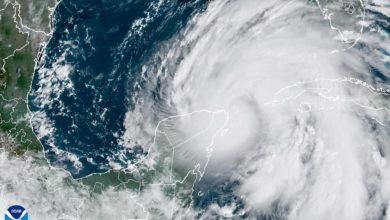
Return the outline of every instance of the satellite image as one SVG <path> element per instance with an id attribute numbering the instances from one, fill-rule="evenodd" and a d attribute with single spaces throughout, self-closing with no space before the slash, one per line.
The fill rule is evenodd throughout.
<path id="1" fill-rule="evenodd" d="M 132 219 L 157 220 L 212 220 L 216 219 L 283 220 L 390 220 L 390 0 L 0 0 L 0 220 L 128 220 Z"/>

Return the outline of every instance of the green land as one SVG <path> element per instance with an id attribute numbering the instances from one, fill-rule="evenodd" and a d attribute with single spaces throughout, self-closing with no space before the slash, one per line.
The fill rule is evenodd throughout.
<path id="1" fill-rule="evenodd" d="M 17 1 L 13 0 L 7 1 L 0 1 L 0 101 L 0 130 L 1 136 L 8 139 L 7 145 L 1 146 L 10 151 L 18 154 L 22 154 L 28 150 L 37 151 L 41 151 L 42 147 L 31 126 L 29 110 L 27 104 L 27 98 L 33 76 L 35 64 L 35 59 L 41 46 L 49 39 L 50 25 L 50 11 L 49 7 L 55 7 L 55 1 L 47 1 L 43 0 L 33 1 L 23 0 Z M 9 143 L 13 143 L 11 147 Z"/>
<path id="2" fill-rule="evenodd" d="M 49 39 L 51 30 L 51 13 L 56 4 L 56 0 L 0 0 L 0 147 L 18 155 L 23 155 L 25 152 L 30 151 L 38 153 L 42 152 L 43 148 L 34 132 L 30 122 L 31 116 L 28 107 L 28 95 L 33 77 L 36 60 L 38 54 L 42 47 Z M 119 190 L 128 189 L 135 191 L 140 191 L 166 172 L 157 168 L 157 170 L 142 170 L 140 174 L 136 174 L 120 171 L 111 170 L 101 174 L 93 174 L 78 180 L 84 185 L 91 188 L 92 192 L 99 193 L 103 192 L 107 187 L 113 187 Z M 170 186 L 162 186 L 168 196 L 174 197 L 173 187 L 179 187 L 181 192 L 175 196 L 182 201 L 184 206 L 188 206 L 191 200 L 192 188 L 193 184 L 196 179 L 193 175 L 189 175 L 184 182 L 175 184 Z M 180 177 L 184 177 L 188 171 L 178 171 Z M 42 157 L 37 157 L 43 159 L 39 161 L 46 163 Z"/>

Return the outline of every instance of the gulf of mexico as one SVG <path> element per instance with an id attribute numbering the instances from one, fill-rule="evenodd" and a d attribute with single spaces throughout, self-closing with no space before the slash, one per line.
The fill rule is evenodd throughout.
<path id="1" fill-rule="evenodd" d="M 33 125 L 45 149 L 45 153 L 51 164 L 68 170 L 76 179 L 92 173 L 104 172 L 110 168 L 110 160 L 122 164 L 138 155 L 144 153 L 141 147 L 125 148 L 121 146 L 119 138 L 124 130 L 123 120 L 128 109 L 133 107 L 137 92 L 142 88 L 141 70 L 142 66 L 156 50 L 160 44 L 179 32 L 192 16 L 202 10 L 207 4 L 206 0 L 192 1 L 168 0 L 164 1 L 151 0 L 131 1 L 116 0 L 112 1 L 99 0 L 95 1 L 79 0 L 63 0 L 56 9 L 54 23 L 55 28 L 52 37 L 44 50 L 37 67 L 29 96 L 29 107 L 33 114 Z"/>

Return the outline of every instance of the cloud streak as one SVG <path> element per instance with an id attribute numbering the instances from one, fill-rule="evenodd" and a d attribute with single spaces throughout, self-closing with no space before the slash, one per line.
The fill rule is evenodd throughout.
<path id="1" fill-rule="evenodd" d="M 276 219 L 282 218 L 295 219 L 376 219 L 386 215 L 388 201 L 386 144 L 388 140 L 388 87 L 385 80 L 390 71 L 383 61 L 390 57 L 386 53 L 390 48 L 383 35 L 383 30 L 377 25 L 374 10 L 387 10 L 374 6 L 375 2 L 350 1 L 342 6 L 335 2 L 274 1 L 218 1 L 212 2 L 204 13 L 196 16 L 184 31 L 162 48 L 158 56 L 162 61 L 151 60 L 151 65 L 145 67 L 146 75 L 157 75 L 157 79 L 163 82 L 163 106 L 172 114 L 181 114 L 199 109 L 223 109 L 229 113 L 230 119 L 224 131 L 216 138 L 209 166 L 209 178 L 213 178 L 213 171 L 241 182 L 235 193 L 243 198 L 249 216 L 272 216 Z M 149 79 L 151 92 L 157 89 L 154 79 Z M 151 108 L 142 108 L 148 115 L 159 110 Z M 190 127 L 180 128 L 185 133 Z M 370 10 L 363 8 L 364 3 Z M 151 101 L 145 96 L 146 103 Z"/>

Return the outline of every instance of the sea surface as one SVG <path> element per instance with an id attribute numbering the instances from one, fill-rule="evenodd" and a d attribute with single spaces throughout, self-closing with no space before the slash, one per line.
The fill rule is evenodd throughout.
<path id="1" fill-rule="evenodd" d="M 137 92 L 143 87 L 145 78 L 141 78 L 142 66 L 159 47 L 162 42 L 166 41 L 181 30 L 192 16 L 205 8 L 207 1 L 203 0 L 192 1 L 178 0 L 98 0 L 94 1 L 82 0 L 63 0 L 55 10 L 54 32 L 41 57 L 35 75 L 29 97 L 29 106 L 38 122 L 35 128 L 44 146 L 47 157 L 52 164 L 65 168 L 76 178 L 82 177 L 92 173 L 103 172 L 109 169 L 110 160 L 121 164 L 117 157 L 126 158 L 130 160 L 138 154 L 142 154 L 142 148 L 135 147 L 126 151 L 120 142 L 120 137 L 124 131 L 124 118 L 127 111 L 132 108 L 137 100 Z"/>

